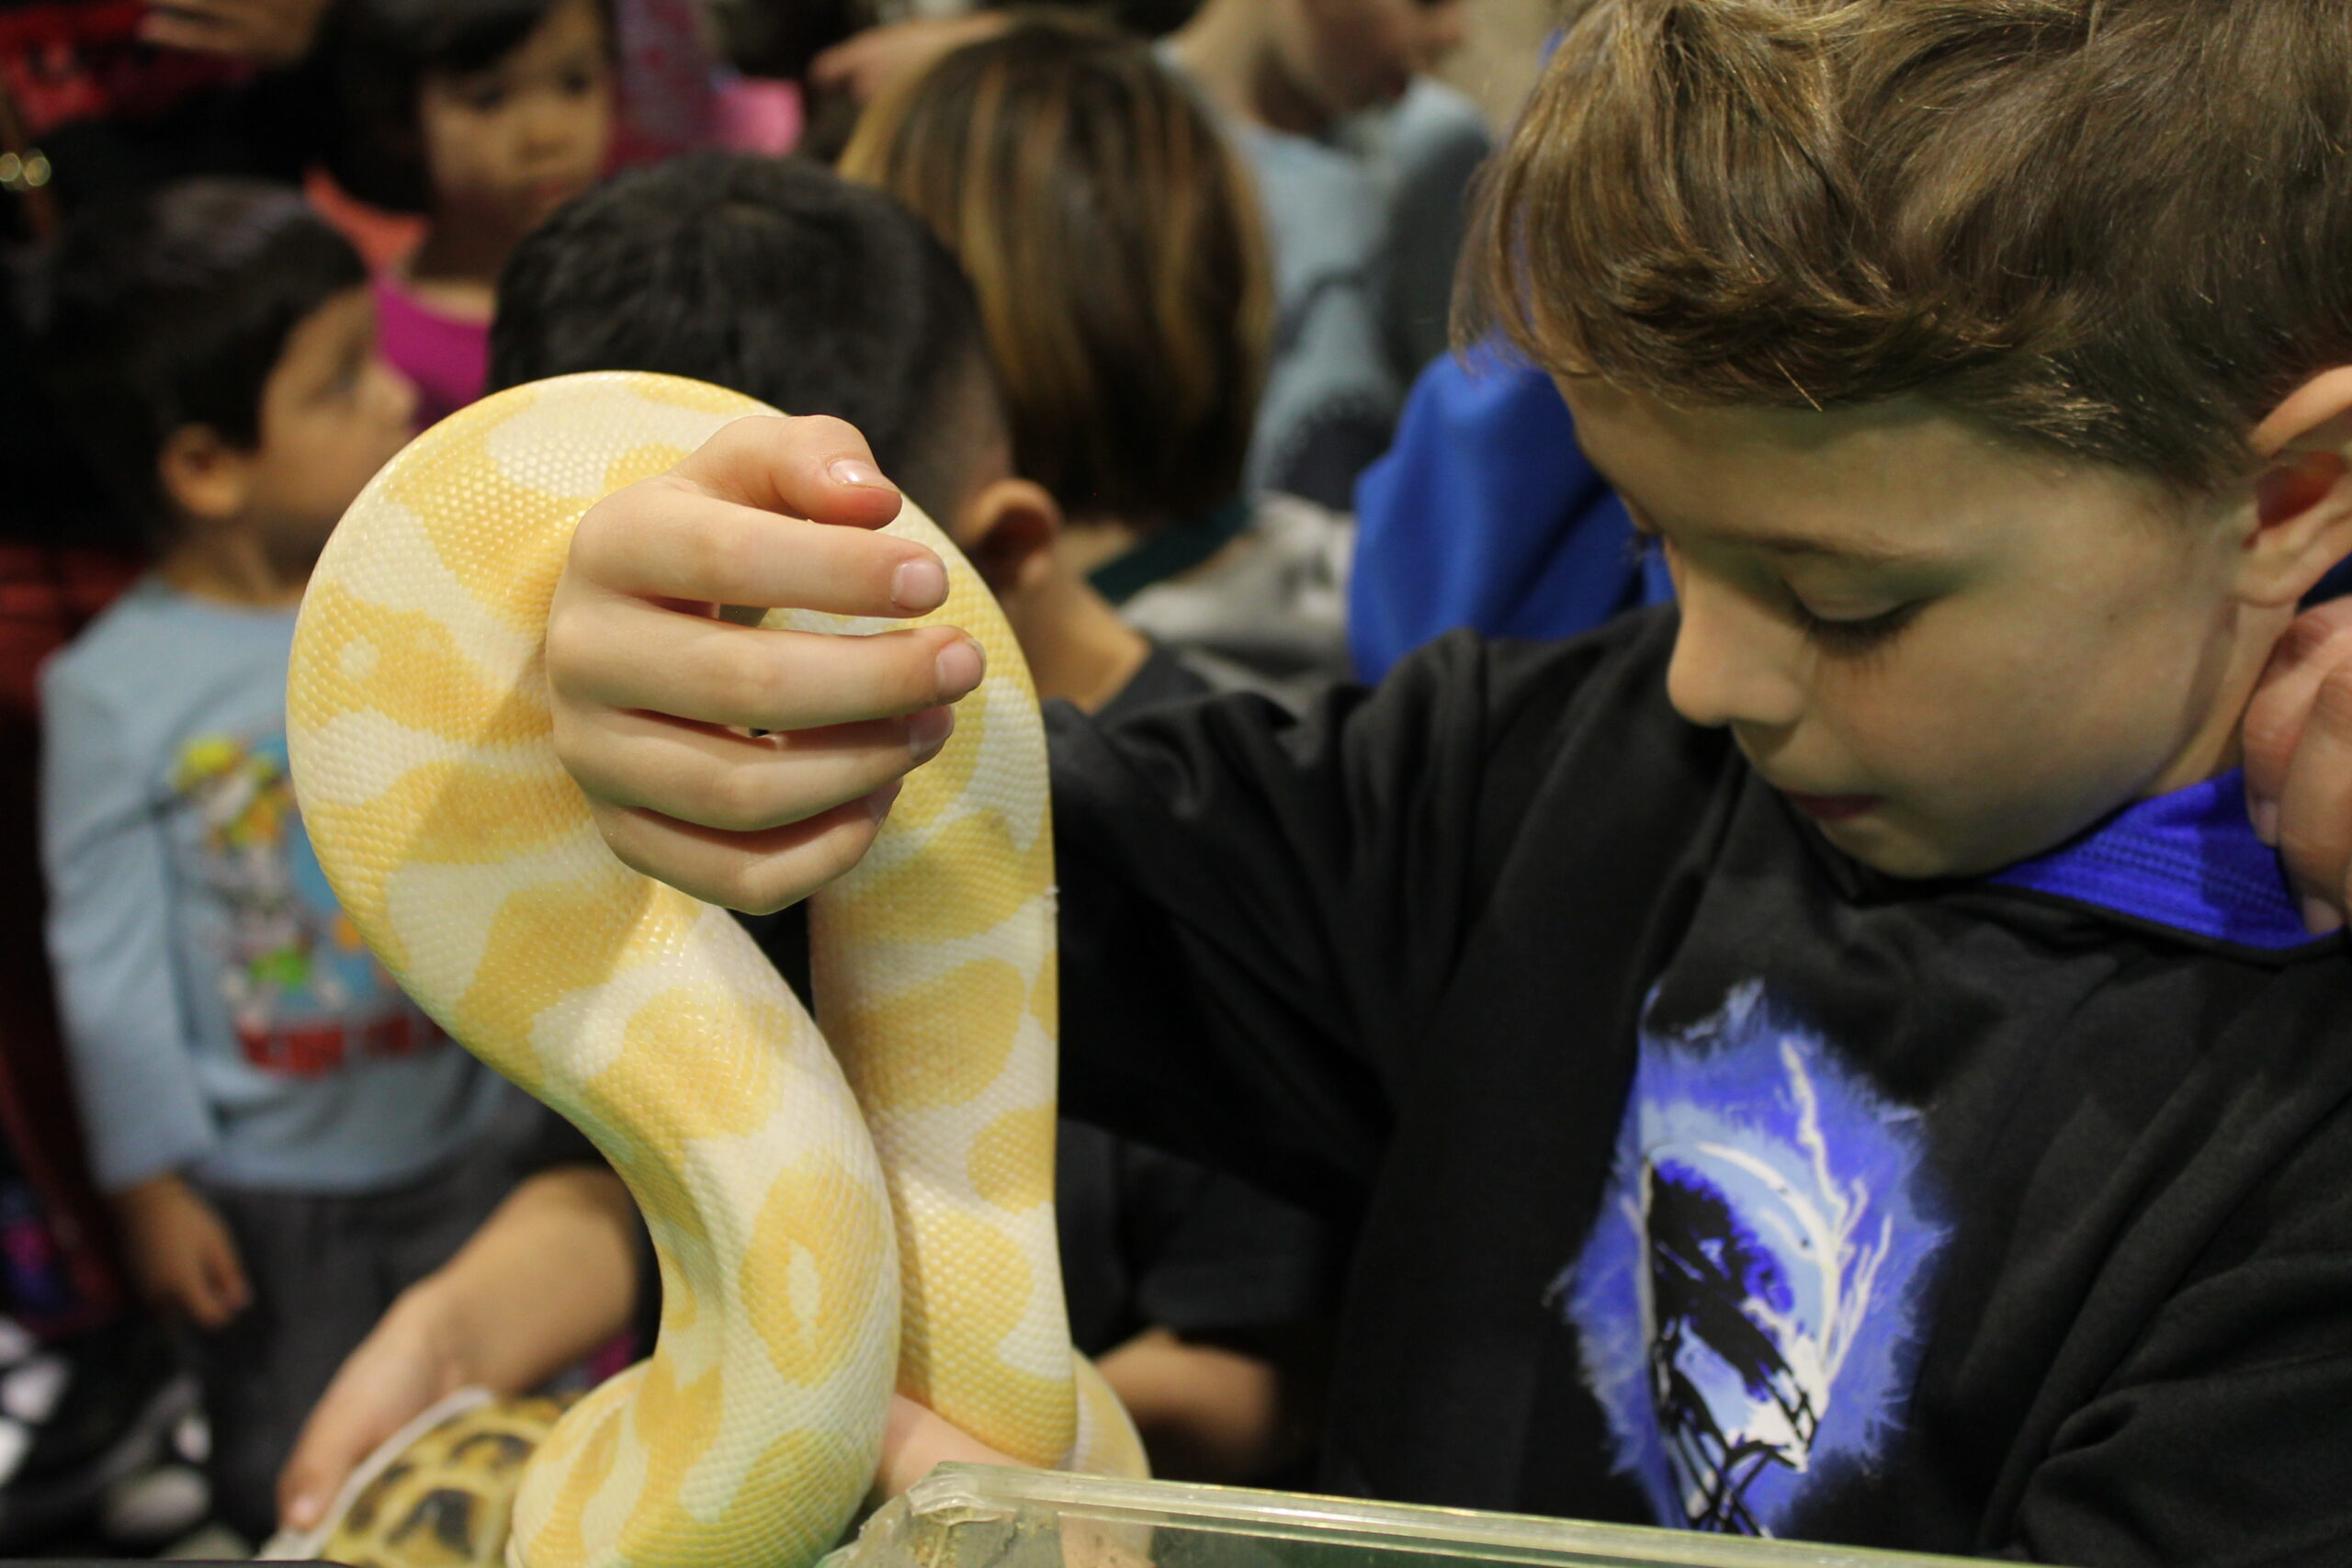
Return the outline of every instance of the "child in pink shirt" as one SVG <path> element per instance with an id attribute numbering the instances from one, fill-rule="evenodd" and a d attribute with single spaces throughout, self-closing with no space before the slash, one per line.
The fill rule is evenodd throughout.
<path id="1" fill-rule="evenodd" d="M 356 0 L 339 13 L 328 48 L 340 118 L 330 143 L 329 171 L 348 194 L 379 208 L 424 215 L 424 239 L 404 262 L 378 273 L 374 286 L 383 352 L 417 387 L 420 428 L 474 400 L 481 391 L 495 280 L 514 246 L 556 207 L 594 183 L 605 171 L 614 135 L 615 32 L 605 0 Z"/>

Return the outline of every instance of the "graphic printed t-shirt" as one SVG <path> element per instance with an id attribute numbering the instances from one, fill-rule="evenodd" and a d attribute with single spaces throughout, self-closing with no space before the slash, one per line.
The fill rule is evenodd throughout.
<path id="1" fill-rule="evenodd" d="M 504 1082 L 454 1043 L 397 990 L 336 905 L 299 820 L 287 771 L 283 716 L 294 611 L 238 609 L 190 598 L 151 578 L 130 589 L 43 672 L 43 857 L 52 893 L 49 933 L 71 1057 L 99 1184 L 113 1190 L 172 1169 L 225 1185 L 323 1192 L 378 1190 L 425 1173 L 482 1134 L 508 1092 Z"/>
<path id="2" fill-rule="evenodd" d="M 2228 778 L 2131 808 L 2045 859 L 1987 880 L 1905 885 L 1859 868 L 1750 773 L 1726 739 L 1679 721 L 1663 696 L 1673 619 L 1658 613 L 1566 646 L 1436 644 L 1373 694 L 1342 693 L 1298 723 L 1246 700 L 1158 711 L 1105 732 L 1057 713 L 1054 729 L 1068 1110 L 1320 1204 L 1358 1225 L 1325 1440 L 1326 1485 L 1396 1499 L 2092 1565 L 2343 1562 L 2352 1527 L 2339 1476 L 2352 1378 L 2352 982 L 2340 942 L 2308 941 Z"/>

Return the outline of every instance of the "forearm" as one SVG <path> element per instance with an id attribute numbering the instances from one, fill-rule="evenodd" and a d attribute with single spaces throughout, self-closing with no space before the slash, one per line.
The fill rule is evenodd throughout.
<path id="1" fill-rule="evenodd" d="M 392 1309 L 426 1335 L 458 1384 L 477 1383 L 503 1393 L 526 1391 L 612 1339 L 628 1322 L 639 1283 L 634 1205 L 620 1179 L 605 1168 L 582 1165 L 548 1170 L 525 1180 L 448 1263 L 405 1293 Z"/>
<path id="2" fill-rule="evenodd" d="M 1304 1422 L 1283 1368 L 1272 1358 L 1220 1344 L 1184 1339 L 1164 1328 L 1152 1328 L 1101 1357 L 1097 1367 L 1128 1410 L 1151 1457 L 1154 1473 L 1169 1479 L 1244 1484 L 1262 1478 L 1298 1451 Z"/>

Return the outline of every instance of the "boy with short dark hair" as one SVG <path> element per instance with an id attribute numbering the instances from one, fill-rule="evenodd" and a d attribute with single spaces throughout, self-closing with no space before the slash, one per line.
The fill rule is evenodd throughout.
<path id="1" fill-rule="evenodd" d="M 51 896 L 48 935 L 96 1175 L 115 1201 L 134 1269 L 159 1305 L 191 1321 L 210 1420 L 216 1510 L 256 1541 L 272 1525 L 271 1483 L 303 1411 L 400 1287 L 438 1265 L 497 1200 L 504 1174 L 488 1134 L 510 1091 L 400 996 L 336 909 L 295 816 L 283 749 L 285 680 L 296 605 L 322 543 L 348 502 L 407 437 L 413 390 L 381 361 L 360 259 L 290 192 L 244 182 L 204 180 L 82 215 L 51 258 L 43 358 L 70 425 L 154 543 L 155 565 L 43 671 L 42 841 Z"/>
<path id="2" fill-rule="evenodd" d="M 2352 547 L 2351 35 L 2337 0 L 1599 0 L 1567 38 L 1505 159 L 1484 243 L 1496 313 L 1560 380 L 1584 437 L 1674 568 L 1680 607 L 1556 647 L 1443 642 L 1297 723 L 1242 700 L 1164 710 L 1107 731 L 1057 715 L 1054 728 L 1069 1107 L 1363 1216 L 1326 1437 L 1327 1483 L 1384 1496 L 2086 1564 L 2342 1562 L 2352 1529 L 2340 1476 L 2352 1375 L 2352 978 L 2340 941 L 2314 941 L 2246 812 L 2235 763 L 2247 699 L 2303 593 Z M 772 731 L 854 712 L 905 715 L 970 689 L 937 629 L 826 652 L 744 627 L 691 675 L 669 650 L 708 631 L 653 600 L 629 562 L 733 536 L 727 506 L 675 504 L 675 480 L 613 497 L 582 525 L 636 540 L 559 590 L 557 627 L 603 594 L 605 628 L 646 677 L 624 687 L 589 640 L 550 637 L 566 754 L 636 863 L 726 901 L 763 906 L 808 892 L 871 840 L 870 797 L 908 765 L 888 733 L 854 779 L 772 781 L 751 833 L 712 834 L 695 814 L 753 763 L 752 747 L 630 763 L 606 692 Z M 774 495 L 797 514 L 858 525 L 888 511 L 854 442 L 787 425 L 766 452 L 739 433 L 681 467 L 707 497 Z M 770 554 L 687 585 L 689 598 L 888 613 L 913 547 L 848 529 L 823 551 L 780 525 Z"/>
<path id="3" fill-rule="evenodd" d="M 895 198 L 849 184 L 814 163 L 707 151 L 630 174 L 566 206 L 522 244 L 502 279 L 491 340 L 490 389 L 584 369 L 628 369 L 687 375 L 795 412 L 843 417 L 866 434 L 880 458 L 983 571 L 1027 653 L 1041 693 L 1097 708 L 1125 687 L 1150 649 L 1051 547 L 1066 519 L 1051 491 L 1013 469 L 1011 430 L 972 288 L 952 254 Z"/>

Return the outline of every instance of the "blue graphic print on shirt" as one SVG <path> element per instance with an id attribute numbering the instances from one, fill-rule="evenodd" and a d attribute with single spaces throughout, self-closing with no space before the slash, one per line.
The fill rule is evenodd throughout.
<path id="1" fill-rule="evenodd" d="M 1853 1073 L 1817 1034 L 1771 1008 L 1758 981 L 1736 987 L 1718 1013 L 1679 1033 L 1643 1026 L 1638 1066 L 1601 1214 L 1579 1258 L 1557 1280 L 1552 1296 L 1579 1335 L 1585 1377 L 1611 1420 L 1618 1469 L 1643 1485 L 1661 1523 L 1724 1533 L 1771 1535 L 1786 1522 L 1811 1479 L 1832 1462 L 1871 1464 L 1900 1423 L 1917 1349 L 1917 1311 L 1949 1231 L 1923 1182 L 1920 1113 L 1888 1100 Z"/>

